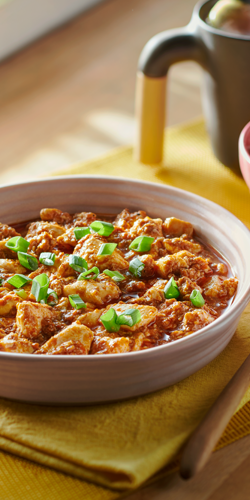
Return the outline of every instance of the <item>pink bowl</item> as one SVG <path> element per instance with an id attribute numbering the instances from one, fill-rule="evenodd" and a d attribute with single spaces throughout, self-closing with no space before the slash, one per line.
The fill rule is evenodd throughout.
<path id="1" fill-rule="evenodd" d="M 245 181 L 249 188 L 250 188 L 250 121 L 244 128 L 241 133 L 239 139 L 239 159 L 241 171 Z"/>

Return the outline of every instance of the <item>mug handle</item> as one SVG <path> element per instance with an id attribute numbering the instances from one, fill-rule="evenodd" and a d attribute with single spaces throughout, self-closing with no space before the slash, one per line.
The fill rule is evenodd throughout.
<path id="1" fill-rule="evenodd" d="M 167 72 L 171 65 L 186 60 L 193 60 L 204 67 L 204 52 L 199 41 L 195 35 L 192 23 L 187 26 L 182 28 L 162 32 L 156 35 L 147 42 L 141 53 L 139 60 L 136 87 L 136 112 L 137 130 L 135 150 L 135 156 L 138 161 L 148 164 L 155 164 L 162 162 L 163 150 L 163 138 L 165 122 L 166 94 Z"/>

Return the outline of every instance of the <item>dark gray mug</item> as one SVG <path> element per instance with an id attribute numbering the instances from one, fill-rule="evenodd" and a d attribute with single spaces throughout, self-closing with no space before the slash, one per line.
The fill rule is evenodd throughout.
<path id="1" fill-rule="evenodd" d="M 164 109 L 165 111 L 166 82 L 167 72 L 171 65 L 184 60 L 193 60 L 200 64 L 204 70 L 204 83 L 202 95 L 204 112 L 207 126 L 215 155 L 221 162 L 238 174 L 240 173 L 238 158 L 238 139 L 241 131 L 250 118 L 250 36 L 227 33 L 212 27 L 205 22 L 206 17 L 217 0 L 201 1 L 195 7 L 191 21 L 187 27 L 162 32 L 153 37 L 145 46 L 141 54 L 139 61 L 136 98 L 136 106 L 138 122 L 138 133 L 136 147 L 136 158 L 145 163 L 158 163 L 162 160 L 163 131 L 165 122 Z"/>

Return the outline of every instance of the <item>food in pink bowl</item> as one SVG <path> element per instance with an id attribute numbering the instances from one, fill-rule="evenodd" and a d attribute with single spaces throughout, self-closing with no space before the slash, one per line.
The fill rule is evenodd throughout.
<path id="1" fill-rule="evenodd" d="M 239 142 L 239 159 L 241 171 L 244 179 L 249 188 L 250 188 L 250 121 L 244 128 L 241 133 L 240 135 Z"/>

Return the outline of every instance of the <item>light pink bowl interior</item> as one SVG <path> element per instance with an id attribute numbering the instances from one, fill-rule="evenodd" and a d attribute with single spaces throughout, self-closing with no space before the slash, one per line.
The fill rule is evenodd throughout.
<path id="1" fill-rule="evenodd" d="M 240 135 L 239 142 L 239 159 L 241 171 L 245 181 L 250 189 L 250 121 L 244 128 L 241 133 Z"/>

